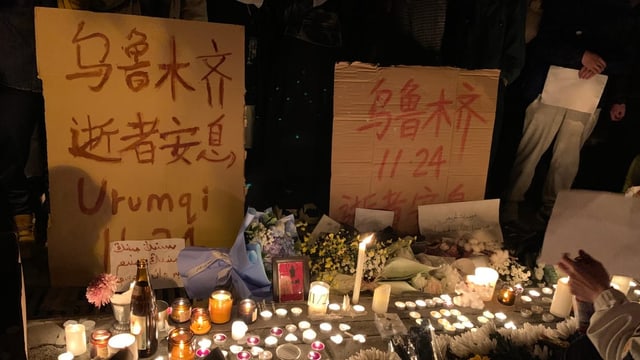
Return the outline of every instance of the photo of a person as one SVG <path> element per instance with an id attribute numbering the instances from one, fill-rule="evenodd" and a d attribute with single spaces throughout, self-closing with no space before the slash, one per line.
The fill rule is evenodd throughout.
<path id="1" fill-rule="evenodd" d="M 304 263 L 301 261 L 293 261 L 291 262 L 285 262 L 279 263 L 277 268 L 279 293 L 279 301 L 304 301 Z"/>

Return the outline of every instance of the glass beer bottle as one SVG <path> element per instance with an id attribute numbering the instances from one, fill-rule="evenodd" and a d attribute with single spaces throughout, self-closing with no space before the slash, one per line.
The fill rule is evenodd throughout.
<path id="1" fill-rule="evenodd" d="M 148 357 L 152 355 L 156 352 L 158 344 L 158 335 L 156 321 L 157 311 L 156 306 L 155 295 L 151 286 L 146 259 L 139 259 L 137 262 L 137 272 L 132 294 L 131 299 L 130 331 L 136 338 L 139 357 Z"/>

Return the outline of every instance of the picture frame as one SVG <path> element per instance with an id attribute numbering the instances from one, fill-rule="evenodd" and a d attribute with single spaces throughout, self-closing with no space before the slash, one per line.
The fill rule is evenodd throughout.
<path id="1" fill-rule="evenodd" d="M 280 302 L 307 301 L 309 288 L 309 256 L 293 256 L 291 257 L 280 257 L 272 259 L 272 287 L 273 301 Z"/>

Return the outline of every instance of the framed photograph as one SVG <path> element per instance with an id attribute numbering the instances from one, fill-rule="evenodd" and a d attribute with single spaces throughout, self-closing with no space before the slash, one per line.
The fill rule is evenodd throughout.
<path id="1" fill-rule="evenodd" d="M 273 272 L 272 284 L 273 292 L 273 300 L 277 302 L 302 301 L 306 300 L 308 296 L 309 286 L 309 267 L 308 263 L 309 259 L 306 255 L 294 257 L 275 258 L 272 260 Z"/>

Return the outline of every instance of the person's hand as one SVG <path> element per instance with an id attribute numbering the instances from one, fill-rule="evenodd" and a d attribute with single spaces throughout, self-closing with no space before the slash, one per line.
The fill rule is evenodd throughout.
<path id="1" fill-rule="evenodd" d="M 612 121 L 619 121 L 623 119 L 626 113 L 626 105 L 624 104 L 614 104 L 611 106 L 610 113 L 610 117 Z"/>
<path id="2" fill-rule="evenodd" d="M 584 79 L 589 79 L 595 75 L 603 72 L 607 65 L 603 58 L 602 58 L 597 54 L 587 50 L 583 54 L 581 61 L 583 67 L 579 71 L 579 78 Z"/>
<path id="3" fill-rule="evenodd" d="M 576 296 L 577 300 L 582 301 L 593 302 L 600 293 L 610 287 L 610 277 L 607 271 L 601 263 L 593 258 L 587 253 L 580 249 L 578 258 L 573 259 L 569 258 L 568 254 L 564 254 L 558 265 L 569 277 L 569 286 L 572 293 Z"/>

